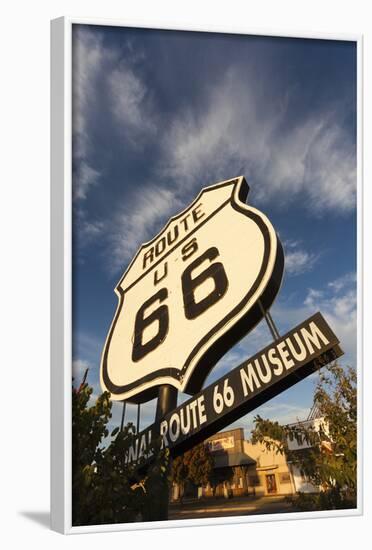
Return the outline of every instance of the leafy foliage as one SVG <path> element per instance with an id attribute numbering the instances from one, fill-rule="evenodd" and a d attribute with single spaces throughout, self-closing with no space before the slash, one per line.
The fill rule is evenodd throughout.
<path id="1" fill-rule="evenodd" d="M 168 478 L 168 451 L 160 451 L 159 446 L 160 442 L 155 441 L 150 451 L 154 458 L 144 474 L 138 467 L 125 464 L 125 457 L 128 449 L 134 439 L 135 431 L 133 424 L 129 424 L 121 431 L 117 426 L 110 434 L 107 426 L 110 419 L 112 405 L 109 392 L 105 392 L 98 397 L 94 405 L 88 406 L 93 389 L 85 382 L 86 376 L 78 389 L 72 388 L 72 509 L 73 525 L 92 525 L 161 519 L 156 503 L 167 494 Z M 110 435 L 111 443 L 104 447 L 102 441 Z"/>
<path id="2" fill-rule="evenodd" d="M 204 486 L 210 481 L 211 481 L 213 469 L 213 458 L 208 448 L 205 444 L 201 443 L 200 444 L 187 451 L 173 460 L 171 468 L 171 477 L 172 481 L 180 486 L 180 493 L 181 501 L 184 491 L 185 482 L 189 481 L 195 485 Z"/>
<path id="3" fill-rule="evenodd" d="M 223 484 L 227 481 L 232 482 L 234 476 L 234 472 L 232 468 L 217 468 L 212 471 L 210 478 L 210 483 L 212 488 L 213 494 L 213 496 L 215 496 L 216 490 L 218 485 Z"/>
<path id="4" fill-rule="evenodd" d="M 261 418 L 258 414 L 255 418 L 255 427 L 252 433 L 252 442 L 264 444 L 267 450 L 273 450 L 278 453 L 285 453 L 288 458 L 312 484 L 321 488 L 321 493 L 310 495 L 300 494 L 293 499 L 293 505 L 302 510 L 338 509 L 355 507 L 357 494 L 357 406 L 356 373 L 353 368 L 344 369 L 335 362 L 321 369 L 319 381 L 315 389 L 314 400 L 318 410 L 318 415 L 322 420 L 316 429 L 311 425 L 305 423 L 286 426 L 281 426 L 276 422 Z M 289 450 L 288 445 L 289 440 L 308 447 L 302 451 Z"/>

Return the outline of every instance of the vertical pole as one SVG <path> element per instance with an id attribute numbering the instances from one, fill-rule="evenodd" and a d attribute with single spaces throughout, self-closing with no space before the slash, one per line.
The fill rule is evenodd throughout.
<path id="1" fill-rule="evenodd" d="M 137 410 L 137 429 L 136 433 L 138 434 L 139 433 L 140 425 L 140 409 L 141 405 L 139 404 L 138 403 Z"/>
<path id="2" fill-rule="evenodd" d="M 157 422 L 161 420 L 163 416 L 172 410 L 177 406 L 177 393 L 178 395 L 177 389 L 170 385 L 162 385 L 159 389 L 158 399 L 156 413 L 155 421 Z"/>
<path id="3" fill-rule="evenodd" d="M 122 415 L 121 420 L 120 431 L 123 431 L 125 417 L 126 407 L 126 401 L 123 401 Z"/>
<path id="4" fill-rule="evenodd" d="M 280 335 L 274 322 L 269 311 L 264 309 L 264 308 L 260 300 L 258 300 L 258 304 L 263 315 L 266 321 L 274 341 L 279 339 Z"/>
<path id="5" fill-rule="evenodd" d="M 265 310 L 260 300 L 258 300 L 258 304 L 264 317 L 266 321 L 274 341 L 279 339 L 280 335 L 278 330 L 273 320 L 269 311 Z M 296 490 L 293 472 L 292 463 L 288 464 L 287 462 L 288 467 L 293 494 L 295 494 Z"/>
<path id="6" fill-rule="evenodd" d="M 152 506 L 148 513 L 148 519 L 152 521 L 168 520 L 169 488 L 168 478 L 170 473 L 171 464 L 169 462 L 167 474 L 152 479 L 151 484 L 148 488 L 151 495 L 151 499 L 157 506 Z M 155 418 L 155 422 L 160 422 L 165 415 L 177 407 L 177 389 L 170 385 L 162 385 L 159 389 L 156 413 Z"/>

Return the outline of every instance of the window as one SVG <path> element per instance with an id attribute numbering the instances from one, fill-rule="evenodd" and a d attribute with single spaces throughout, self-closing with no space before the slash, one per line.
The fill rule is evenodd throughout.
<path id="1" fill-rule="evenodd" d="M 270 494 L 274 494 L 277 492 L 277 488 L 275 474 L 266 474 L 266 485 L 267 493 Z"/>

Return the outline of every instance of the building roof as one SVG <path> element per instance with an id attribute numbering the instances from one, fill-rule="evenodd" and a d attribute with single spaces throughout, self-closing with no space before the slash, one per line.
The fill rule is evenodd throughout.
<path id="1" fill-rule="evenodd" d="M 257 462 L 244 452 L 228 453 L 217 453 L 213 455 L 213 457 L 215 468 L 219 468 L 231 466 L 252 465 Z"/>

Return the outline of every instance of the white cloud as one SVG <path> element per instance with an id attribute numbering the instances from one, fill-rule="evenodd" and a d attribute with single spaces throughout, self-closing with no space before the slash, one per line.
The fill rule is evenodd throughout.
<path id="1" fill-rule="evenodd" d="M 155 114 L 150 103 L 148 90 L 144 84 L 128 65 L 121 64 L 120 68 L 112 71 L 109 77 L 108 81 L 110 93 L 110 102 L 112 111 L 118 122 L 121 126 L 123 136 L 135 146 L 139 146 L 139 139 L 144 136 L 147 140 L 156 130 L 156 126 L 154 123 Z"/>
<path id="2" fill-rule="evenodd" d="M 104 46 L 101 34 L 84 29 L 74 30 L 73 65 L 73 131 L 74 145 L 73 150 L 76 167 L 73 176 L 73 195 L 75 200 L 85 200 L 91 188 L 99 182 L 101 174 L 98 170 L 92 167 L 90 122 L 95 119 L 97 113 L 106 110 L 112 113 L 123 140 L 123 144 L 137 148 L 146 139 L 153 135 L 156 130 L 155 117 L 155 112 L 152 107 L 149 91 L 139 76 L 135 74 L 132 64 L 140 60 L 141 56 L 133 53 L 133 47 L 128 43 L 124 62 L 122 52 Z"/>
<path id="3" fill-rule="evenodd" d="M 104 340 L 96 337 L 92 335 L 85 332 L 78 332 L 74 331 L 73 336 L 73 354 L 75 359 L 78 360 L 80 359 L 87 363 L 90 368 L 90 372 L 94 371 L 97 372 L 103 347 Z"/>
<path id="4" fill-rule="evenodd" d="M 176 118 L 164 139 L 164 156 L 162 165 L 164 173 L 176 181 L 182 181 L 192 185 L 199 185 L 240 175 L 238 168 L 245 166 L 247 158 L 252 159 L 252 166 L 261 163 L 265 152 L 265 143 L 271 130 L 268 116 L 260 111 L 257 98 L 251 85 L 242 85 L 240 76 L 233 70 L 229 70 L 220 85 L 209 89 L 204 99 L 205 107 L 197 112 L 190 107 Z M 271 113 L 273 117 L 277 118 L 276 113 Z"/>
<path id="5" fill-rule="evenodd" d="M 335 280 L 328 283 L 328 286 L 336 293 L 337 293 L 349 286 L 350 286 L 350 284 L 354 285 L 356 282 L 356 273 L 348 273 L 343 276 L 338 278 Z"/>
<path id="6" fill-rule="evenodd" d="M 92 161 L 89 123 L 94 119 L 97 110 L 107 109 L 112 114 L 123 145 L 136 149 L 142 146 L 147 139 L 154 137 L 157 129 L 155 111 L 152 106 L 150 93 L 131 65 L 144 61 L 144 56 L 134 51 L 130 43 L 126 44 L 125 61 L 119 52 L 104 46 L 101 34 L 84 29 L 76 31 L 74 35 L 73 80 L 73 125 L 74 147 L 73 199 L 77 202 L 86 199 L 92 188 L 100 183 L 102 174 L 91 166 Z M 100 236 L 105 236 L 108 242 L 109 268 L 113 272 L 127 263 L 145 239 L 153 236 L 149 231 L 164 214 L 172 211 L 172 206 L 177 205 L 171 192 L 155 188 L 147 190 L 146 197 L 140 190 L 134 201 L 127 199 L 124 207 L 119 207 L 111 220 L 96 220 L 88 218 L 87 211 L 81 206 L 75 210 L 75 221 L 78 229 L 79 245 L 85 246 Z M 104 101 L 98 92 L 100 87 L 104 89 Z"/>
<path id="7" fill-rule="evenodd" d="M 86 132 L 86 116 L 88 111 L 95 99 L 95 94 L 96 80 L 99 74 L 105 55 L 107 55 L 103 48 L 101 35 L 90 31 L 86 29 L 83 30 L 74 30 L 73 57 L 73 77 L 72 81 L 73 105 L 74 109 L 73 116 L 73 129 L 76 134 L 81 135 L 84 139 L 88 139 Z M 85 142 L 82 143 L 84 149 Z"/>
<path id="8" fill-rule="evenodd" d="M 84 236 L 88 239 L 93 238 L 100 234 L 104 228 L 104 224 L 101 222 L 89 222 L 85 221 L 82 226 L 82 232 Z"/>
<path id="9" fill-rule="evenodd" d="M 230 67 L 218 84 L 201 90 L 197 102 L 175 114 L 171 121 L 156 113 L 154 91 L 148 89 L 137 68 L 145 60 L 139 55 L 134 59 L 133 49 L 128 43 L 126 58 L 103 46 L 100 36 L 85 31 L 77 36 L 75 58 L 74 87 L 74 119 L 75 153 L 80 160 L 80 170 L 74 180 L 74 198 L 83 200 L 100 179 L 100 173 L 89 164 L 89 140 L 87 122 L 94 106 L 98 75 L 105 75 L 106 106 L 113 115 L 123 147 L 141 148 L 146 143 L 160 146 L 158 162 L 154 169 L 154 184 L 139 190 L 126 200 L 125 206 L 119 205 L 110 222 L 103 226 L 101 222 L 85 220 L 86 242 L 103 231 L 107 237 L 108 264 L 111 271 L 118 271 L 129 261 L 142 243 L 152 237 L 168 217 L 182 208 L 202 186 L 243 173 L 252 184 L 254 199 L 263 202 L 273 200 L 287 202 L 302 193 L 307 198 L 306 205 L 317 212 L 328 209 L 344 212 L 355 207 L 355 150 L 347 133 L 340 123 L 342 106 L 332 107 L 325 111 L 302 117 L 293 123 L 291 112 L 291 90 L 271 93 L 269 83 L 262 80 L 251 67 Z M 317 259 L 314 254 L 299 247 L 287 253 L 287 270 L 290 275 L 298 275 L 312 268 Z M 172 191 L 165 187 L 163 181 L 172 182 Z"/>
<path id="10" fill-rule="evenodd" d="M 311 271 L 318 258 L 317 255 L 307 251 L 302 248 L 299 242 L 295 241 L 285 241 L 283 244 L 285 251 L 285 266 L 286 272 L 290 275 L 300 275 L 307 271 Z"/>
<path id="11" fill-rule="evenodd" d="M 263 201 L 275 199 L 287 200 L 302 191 L 308 196 L 308 206 L 317 211 L 328 208 L 346 211 L 355 207 L 355 150 L 346 132 L 337 121 L 337 114 L 330 110 L 299 120 L 291 130 L 282 130 L 290 116 L 291 105 L 288 96 L 270 100 L 263 96 L 254 72 L 247 67 L 244 73 L 230 68 L 219 85 L 208 91 L 205 100 L 205 108 L 196 112 L 190 108 L 175 120 L 165 138 L 162 165 L 163 173 L 174 180 L 181 180 L 191 185 L 212 182 L 244 173 L 255 186 L 256 197 Z"/>
<path id="12" fill-rule="evenodd" d="M 181 204 L 172 191 L 153 186 L 147 186 L 146 193 L 140 192 L 135 193 L 126 203 L 123 207 L 119 208 L 113 218 L 108 237 L 108 242 L 109 264 L 111 271 L 115 272 L 127 264 L 132 258 L 142 243 L 152 238 L 162 228 L 159 224 L 160 220 L 165 220 L 178 210 L 181 209 Z"/>
<path id="13" fill-rule="evenodd" d="M 342 277 L 330 282 L 321 288 L 309 288 L 304 298 L 302 307 L 291 307 L 280 302 L 280 298 L 273 307 L 274 314 L 274 318 L 285 319 L 286 324 L 290 327 L 302 322 L 306 318 L 318 311 L 322 313 L 339 339 L 341 347 L 345 353 L 345 358 L 341 357 L 342 362 L 350 362 L 355 365 L 356 357 L 357 331 L 357 297 L 355 285 L 355 273 L 348 273 Z"/>
<path id="14" fill-rule="evenodd" d="M 308 151 L 306 159 L 306 170 L 304 180 L 304 184 L 311 198 L 312 202 L 319 210 L 334 209 L 345 211 L 354 208 L 356 200 L 356 163 L 355 152 L 344 131 L 331 117 L 325 120 L 317 134 Z"/>
<path id="15" fill-rule="evenodd" d="M 75 200 L 82 200 L 86 199 L 89 188 L 97 183 L 100 175 L 98 171 L 91 167 L 88 160 L 89 156 L 90 141 L 88 125 L 89 113 L 95 110 L 97 79 L 108 52 L 103 49 L 101 35 L 85 30 L 74 31 L 73 56 L 72 93 L 73 107 L 72 128 L 74 144 L 73 150 L 74 160 L 77 166 L 73 174 L 73 196 Z"/>
<path id="16" fill-rule="evenodd" d="M 88 165 L 86 161 L 82 160 L 77 167 L 74 172 L 74 177 L 73 196 L 74 200 L 82 199 L 82 200 L 86 199 L 90 187 L 94 185 L 99 181 L 100 173 Z"/>
<path id="17" fill-rule="evenodd" d="M 72 363 L 72 375 L 74 379 L 75 385 L 79 385 L 80 384 L 87 369 L 90 369 L 90 364 L 85 360 L 79 359 L 75 359 Z"/>
<path id="18" fill-rule="evenodd" d="M 91 242 L 96 240 L 99 236 L 103 234 L 105 230 L 106 224 L 99 220 L 88 220 L 87 211 L 80 207 L 75 209 L 74 214 L 74 224 L 77 235 L 77 241 L 80 246 L 86 246 Z"/>
<path id="19" fill-rule="evenodd" d="M 347 289 L 343 294 L 339 294 L 328 296 L 324 293 L 318 292 L 316 295 L 311 288 L 304 304 L 313 310 L 320 310 L 329 322 L 331 327 L 340 340 L 341 348 L 355 359 L 356 347 L 357 313 L 357 301 L 355 289 Z"/>

